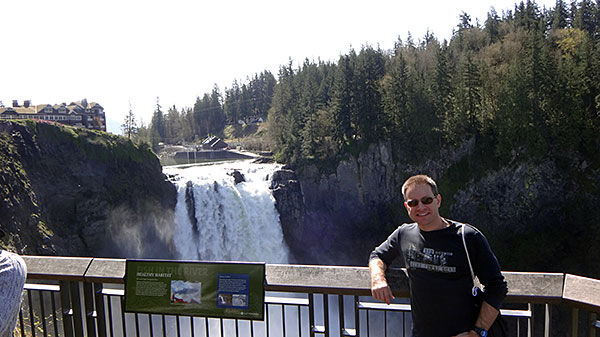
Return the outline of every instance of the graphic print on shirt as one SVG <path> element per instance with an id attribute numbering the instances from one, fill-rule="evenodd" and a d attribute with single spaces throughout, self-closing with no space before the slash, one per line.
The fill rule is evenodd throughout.
<path id="1" fill-rule="evenodd" d="M 454 254 L 451 252 L 437 251 L 430 248 L 423 248 L 422 253 L 412 246 L 408 251 L 408 264 L 409 268 L 425 270 L 434 272 L 449 273 L 456 273 L 456 267 L 451 266 L 447 266 L 447 257 Z"/>

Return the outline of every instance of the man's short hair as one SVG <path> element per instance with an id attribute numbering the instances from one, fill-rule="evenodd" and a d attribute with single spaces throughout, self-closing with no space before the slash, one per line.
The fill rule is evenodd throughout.
<path id="1" fill-rule="evenodd" d="M 406 191 L 409 187 L 417 185 L 425 185 L 425 184 L 430 186 L 434 196 L 438 196 L 438 188 L 436 182 L 430 177 L 426 175 L 416 175 L 408 178 L 404 183 L 402 187 L 402 192 L 404 200 L 406 200 Z"/>

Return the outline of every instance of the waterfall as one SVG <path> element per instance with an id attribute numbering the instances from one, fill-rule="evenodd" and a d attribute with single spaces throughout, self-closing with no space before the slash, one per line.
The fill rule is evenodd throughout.
<path id="1" fill-rule="evenodd" d="M 178 192 L 177 203 L 175 211 L 175 231 L 173 238 L 177 256 L 181 259 L 190 260 L 233 261 L 249 261 L 273 263 L 289 263 L 289 251 L 284 241 L 278 213 L 274 205 L 274 199 L 269 188 L 272 173 L 281 167 L 277 164 L 254 164 L 249 161 L 236 161 L 215 164 L 199 165 L 184 167 L 164 167 L 164 172 L 172 178 Z"/>

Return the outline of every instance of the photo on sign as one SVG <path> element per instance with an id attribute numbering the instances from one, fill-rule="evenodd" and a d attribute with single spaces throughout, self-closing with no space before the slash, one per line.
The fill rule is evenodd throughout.
<path id="1" fill-rule="evenodd" d="M 231 306 L 232 307 L 248 307 L 247 296 L 246 294 L 219 294 L 218 297 L 218 305 L 221 307 Z"/>
<path id="2" fill-rule="evenodd" d="M 201 304 L 201 282 L 193 282 L 178 280 L 171 280 L 171 303 L 197 304 Z"/>

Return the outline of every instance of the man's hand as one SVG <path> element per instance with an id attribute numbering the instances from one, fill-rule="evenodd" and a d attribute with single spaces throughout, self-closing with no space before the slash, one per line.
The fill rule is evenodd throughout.
<path id="1" fill-rule="evenodd" d="M 385 277 L 385 264 L 380 259 L 374 259 L 370 261 L 369 265 L 371 276 L 371 288 L 373 299 L 380 300 L 388 304 L 396 297 L 394 297 Z"/>

